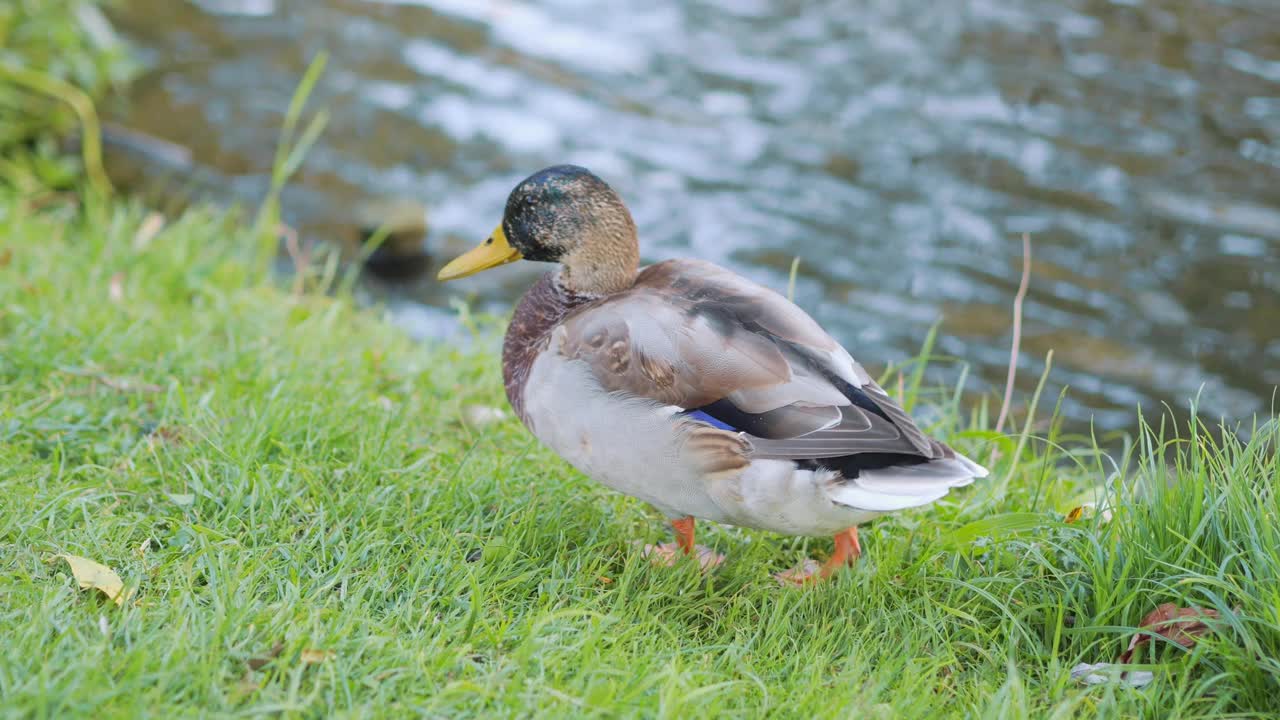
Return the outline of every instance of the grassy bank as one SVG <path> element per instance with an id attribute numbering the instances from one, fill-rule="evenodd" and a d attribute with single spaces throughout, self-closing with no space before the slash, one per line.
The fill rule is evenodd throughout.
<path id="1" fill-rule="evenodd" d="M 256 235 L 232 218 L 204 211 L 166 220 L 124 200 L 103 200 L 42 131 L 0 146 L 0 428 L 0 716 L 103 717 L 272 714 L 290 717 L 529 716 L 1010 717 L 1255 717 L 1276 712 L 1280 664 L 1279 422 L 1256 428 L 1248 445 L 1214 440 L 1199 428 L 1137 432 L 1140 441 L 1117 457 L 1105 457 L 1083 439 L 987 433 L 988 413 L 965 411 L 952 391 L 931 389 L 906 365 L 902 392 L 934 430 L 981 459 L 998 450 L 992 478 L 926 510 L 885 519 L 865 528 L 863 562 L 830 584 L 804 590 L 782 589 L 769 576 L 830 545 L 707 526 L 699 538 L 730 557 L 713 575 L 649 567 L 633 544 L 667 537 L 654 513 L 581 477 L 536 443 L 509 417 L 478 427 L 461 422 L 473 408 L 503 408 L 493 323 L 480 321 L 465 348 L 416 345 L 372 310 L 356 308 L 323 265 L 297 293 L 270 276 Z M 1089 687 L 1069 677 L 1076 663 L 1115 662 L 1142 619 L 1163 602 L 1219 613 L 1187 650 L 1157 639 L 1133 659 L 1155 679 L 1138 689 L 1118 678 Z M 115 569 L 125 585 L 120 604 L 78 585 L 63 554 L 89 558 Z M 1097 487 L 1110 508 L 1063 521 Z M 67 164 L 61 181 L 32 171 L 43 157 Z"/>
<path id="2" fill-rule="evenodd" d="M 1121 474 L 1130 482 L 1105 524 L 1100 516 L 1062 523 L 1076 493 L 1114 473 L 1093 453 L 1068 453 L 1030 439 L 1019 454 L 1006 442 L 993 479 L 933 509 L 877 522 L 864 533 L 867 555 L 858 569 L 808 592 L 779 588 L 768 575 L 828 546 L 717 527 L 705 538 L 731 558 L 713 577 L 649 567 L 632 543 L 664 537 L 659 520 L 644 508 L 588 482 L 540 447 L 511 419 L 474 431 L 458 421 L 467 405 L 502 406 L 491 332 L 481 328 L 473 350 L 421 347 L 344 298 L 283 290 L 256 263 L 250 234 L 215 216 L 194 213 L 160 228 L 128 204 L 87 201 L 35 208 L 22 196 L 0 195 L 0 584 L 4 712 L 12 716 L 126 715 L 140 706 L 158 713 L 291 711 L 304 715 L 499 714 L 696 716 L 713 711 L 801 716 L 1091 716 L 1098 713 L 1178 718 L 1273 709 L 1280 651 L 1280 530 L 1276 529 L 1277 425 L 1259 431 L 1252 445 L 1214 448 L 1204 438 L 1184 438 L 1178 464 L 1166 465 L 1158 447 L 1135 448 Z M 1114 661 L 1140 619 L 1162 601 L 1217 609 L 1224 619 L 1189 653 L 1159 642 L 1152 686 L 1081 686 L 1067 677 L 1076 662 Z M 117 569 L 132 595 L 122 607 L 77 587 L 59 553 L 88 557 Z M 982 433 L 954 433 L 955 410 L 943 396 L 926 394 L 946 432 L 971 451 L 992 444 Z"/>

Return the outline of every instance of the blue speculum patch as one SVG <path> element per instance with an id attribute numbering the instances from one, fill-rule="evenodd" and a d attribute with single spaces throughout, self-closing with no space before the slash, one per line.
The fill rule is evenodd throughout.
<path id="1" fill-rule="evenodd" d="M 733 432 L 738 432 L 738 429 L 721 421 L 698 409 L 684 411 L 682 414 L 688 418 L 708 424 L 720 429 Z"/>

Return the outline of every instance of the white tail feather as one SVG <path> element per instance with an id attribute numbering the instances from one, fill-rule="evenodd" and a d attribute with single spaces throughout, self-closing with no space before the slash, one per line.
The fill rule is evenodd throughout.
<path id="1" fill-rule="evenodd" d="M 857 478 L 844 480 L 833 484 L 828 491 L 832 500 L 838 504 L 869 511 L 886 512 L 927 505 L 943 497 L 953 488 L 971 484 L 975 478 L 986 477 L 987 470 L 958 453 L 955 458 L 941 459 L 915 465 L 895 466 L 873 470 L 862 470 Z"/>

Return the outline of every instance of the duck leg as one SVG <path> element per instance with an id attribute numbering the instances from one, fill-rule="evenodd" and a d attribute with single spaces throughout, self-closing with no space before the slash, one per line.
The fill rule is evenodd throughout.
<path id="1" fill-rule="evenodd" d="M 820 565 L 816 561 L 808 560 L 800 567 L 776 574 L 775 579 L 784 584 L 801 585 L 828 578 L 844 566 L 857 560 L 862 553 L 856 526 L 838 533 L 834 536 L 835 544 L 834 552 L 826 562 Z"/>
<path id="2" fill-rule="evenodd" d="M 671 524 L 676 534 L 676 542 L 657 545 L 645 545 L 643 554 L 649 558 L 653 564 L 663 566 L 674 566 L 681 555 L 696 557 L 702 570 L 706 571 L 714 568 L 723 563 L 725 556 L 706 547 L 695 544 L 695 518 L 686 515 L 686 517 L 672 520 Z"/>

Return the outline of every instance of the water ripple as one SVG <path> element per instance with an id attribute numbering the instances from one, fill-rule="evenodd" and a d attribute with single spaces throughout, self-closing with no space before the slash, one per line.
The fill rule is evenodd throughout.
<path id="1" fill-rule="evenodd" d="M 591 166 L 625 194 L 643 234 L 645 259 L 687 254 L 714 260 L 776 287 L 784 286 L 793 257 L 801 258 L 797 298 L 872 366 L 909 355 L 934 321 L 943 320 L 941 348 L 972 363 L 976 390 L 1001 386 L 1009 339 L 1009 304 L 1018 281 L 1020 233 L 1034 234 L 1036 251 L 1020 377 L 1028 390 L 1050 349 L 1057 353 L 1053 385 L 1075 388 L 1063 408 L 1070 419 L 1110 427 L 1131 424 L 1135 406 L 1178 405 L 1199 390 L 1204 409 L 1237 418 L 1266 407 L 1280 372 L 1280 26 L 1280 5 L 1243 0 L 996 1 L 947 4 L 877 0 L 852 5 L 732 0 L 619 0 L 605 12 L 582 0 L 201 0 L 197 4 L 133 0 L 115 18 L 156 63 L 122 122 L 190 147 L 204 183 L 250 203 L 260 196 L 284 106 L 310 56 L 325 48 L 333 60 L 315 99 L 330 108 L 333 122 L 286 201 L 290 219 L 320 234 L 349 222 L 349 209 L 371 197 L 406 194 L 427 202 L 432 230 L 426 251 L 445 256 L 493 227 L 511 185 L 539 165 L 569 161 Z M 459 291 L 495 308 L 518 293 L 529 276 L 515 266 L 452 289 L 424 280 L 392 295 L 393 316 L 424 338 L 448 333 L 447 298 Z"/>

